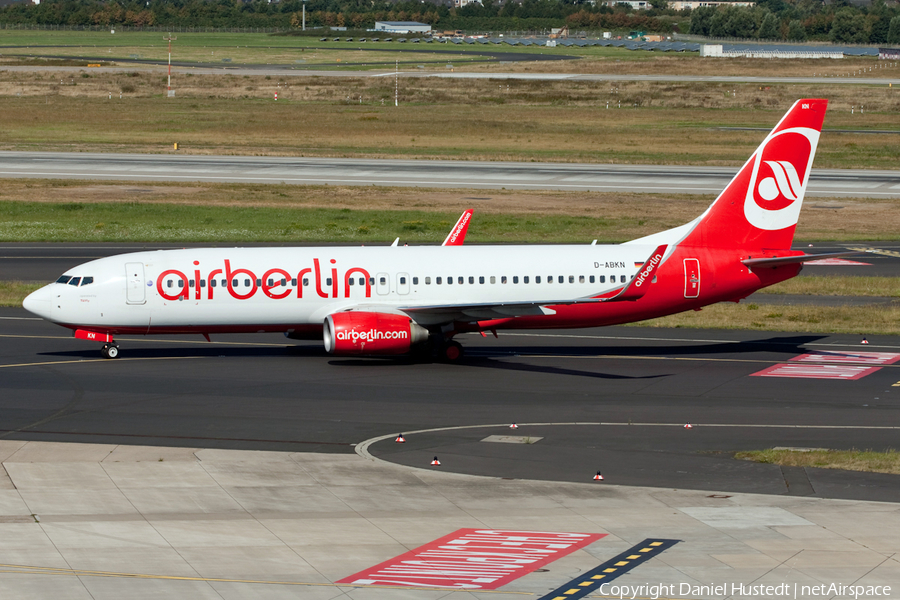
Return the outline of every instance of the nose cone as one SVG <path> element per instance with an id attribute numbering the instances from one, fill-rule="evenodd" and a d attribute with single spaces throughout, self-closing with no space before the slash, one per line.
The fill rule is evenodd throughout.
<path id="1" fill-rule="evenodd" d="M 45 319 L 49 319 L 51 311 L 51 293 L 48 285 L 28 295 L 23 301 L 23 307 L 30 312 Z"/>

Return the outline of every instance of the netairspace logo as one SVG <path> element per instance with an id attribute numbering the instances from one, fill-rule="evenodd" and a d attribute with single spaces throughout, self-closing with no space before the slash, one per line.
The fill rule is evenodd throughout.
<path id="1" fill-rule="evenodd" d="M 384 331 L 373 329 L 366 331 L 358 331 L 354 330 L 337 332 L 337 339 L 343 341 L 351 341 L 355 342 L 359 341 L 366 342 L 370 342 L 378 340 L 385 340 L 408 339 L 408 332 L 404 331 Z"/>
<path id="2" fill-rule="evenodd" d="M 664 584 L 622 585 L 606 583 L 600 586 L 599 595 L 632 600 L 647 598 L 654 600 L 661 598 L 695 597 L 729 597 L 780 598 L 793 600 L 823 598 L 845 598 L 862 599 L 891 597 L 892 586 L 826 583 L 816 585 L 786 584 L 774 585 L 734 583 L 720 584 L 694 584 L 688 583 Z"/>

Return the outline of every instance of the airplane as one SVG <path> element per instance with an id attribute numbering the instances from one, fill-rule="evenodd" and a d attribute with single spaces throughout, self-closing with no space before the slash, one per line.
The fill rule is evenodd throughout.
<path id="1" fill-rule="evenodd" d="M 465 212 L 442 246 L 314 247 L 278 248 L 202 248 L 138 252 L 97 259 L 69 269 L 56 281 L 30 294 L 22 303 L 29 312 L 74 331 L 74 338 L 101 343 L 105 359 L 119 356 L 116 335 L 201 334 L 279 332 L 291 339 L 322 339 L 326 352 L 339 356 L 425 353 L 446 361 L 459 360 L 464 349 L 453 337 L 468 332 L 595 327 L 647 320 L 725 301 L 739 301 L 757 290 L 796 276 L 806 261 L 852 253 L 809 254 L 790 249 L 827 107 L 825 99 L 798 99 L 703 214 L 683 226 L 615 245 L 461 245 L 472 213 Z"/>

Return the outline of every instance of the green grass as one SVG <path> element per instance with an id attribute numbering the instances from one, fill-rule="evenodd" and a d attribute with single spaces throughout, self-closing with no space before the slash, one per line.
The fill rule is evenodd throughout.
<path id="1" fill-rule="evenodd" d="M 747 451 L 735 453 L 735 458 L 763 463 L 790 466 L 796 466 L 896 474 L 900 474 L 900 453 L 893 449 L 885 452 L 879 452 L 868 450 L 839 450 L 815 449 L 801 451 L 788 449 L 773 449 L 757 451 Z"/>
<path id="2" fill-rule="evenodd" d="M 457 219 L 459 214 L 408 210 L 386 211 L 340 209 L 211 206 L 129 203 L 32 203 L 0 201 L 0 240 L 16 242 L 33 241 L 105 241 L 240 242 L 340 242 L 355 243 L 388 242 L 399 236 L 403 242 L 440 243 Z M 615 236 L 634 219 L 607 219 L 594 217 L 507 215 L 484 214 L 479 216 L 477 231 L 473 227 L 467 239 L 473 241 L 588 243 L 602 235 Z"/>
<path id="3" fill-rule="evenodd" d="M 896 277 L 852 276 L 800 276 L 761 290 L 760 293 L 766 294 L 785 295 L 852 296 L 900 297 L 900 278 Z"/>
<path id="4" fill-rule="evenodd" d="M 6 281 L 0 280 L 0 307 L 20 307 L 24 298 L 29 294 L 39 288 L 47 284 L 49 282 L 34 282 L 12 281 Z"/>

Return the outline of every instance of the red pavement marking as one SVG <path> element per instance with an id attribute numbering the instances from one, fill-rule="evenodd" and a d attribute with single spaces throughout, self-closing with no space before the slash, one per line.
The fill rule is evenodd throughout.
<path id="1" fill-rule="evenodd" d="M 881 365 L 892 364 L 900 360 L 900 353 L 870 352 L 842 351 L 814 351 L 789 359 L 790 361 L 828 363 L 845 363 Z"/>
<path id="2" fill-rule="evenodd" d="M 878 371 L 882 367 L 869 367 L 857 365 L 829 364 L 779 364 L 767 368 L 761 371 L 751 374 L 751 376 L 818 379 L 841 380 L 856 380 Z"/>
<path id="3" fill-rule="evenodd" d="M 866 263 L 838 258 L 829 258 L 806 262 L 805 265 L 836 266 L 871 266 L 871 263 Z"/>
<path id="4" fill-rule="evenodd" d="M 440 587 L 458 589 L 496 589 L 547 564 L 603 538 L 608 534 L 515 531 L 483 529 L 460 529 L 455 532 L 399 556 L 340 580 L 336 584 L 425 587 Z"/>

